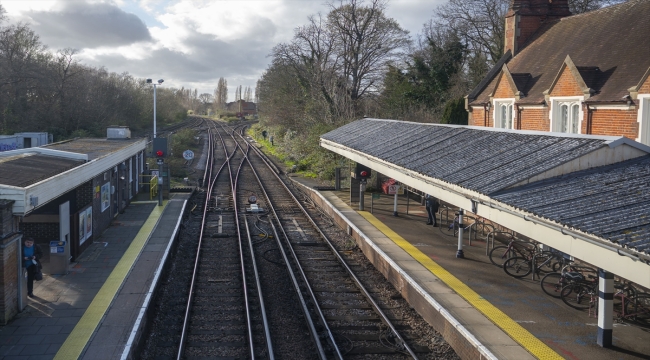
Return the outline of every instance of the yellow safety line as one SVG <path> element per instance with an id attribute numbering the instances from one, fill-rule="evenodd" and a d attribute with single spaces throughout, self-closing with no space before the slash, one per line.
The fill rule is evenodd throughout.
<path id="1" fill-rule="evenodd" d="M 509 317 L 496 307 L 483 298 L 477 293 L 434 261 L 429 257 L 388 227 L 370 213 L 365 211 L 358 211 L 358 213 L 399 246 L 467 301 L 474 307 L 534 356 L 540 359 L 565 359 Z"/>
<path id="2" fill-rule="evenodd" d="M 156 206 L 145 222 L 140 230 L 87 309 L 81 318 L 55 356 L 55 360 L 61 360 L 78 359 L 82 352 L 117 293 L 123 282 L 147 241 L 168 202 L 164 201 L 163 206 Z"/>

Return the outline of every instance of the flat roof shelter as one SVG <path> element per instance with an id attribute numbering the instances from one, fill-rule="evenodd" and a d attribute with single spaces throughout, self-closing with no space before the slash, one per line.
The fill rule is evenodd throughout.
<path id="1" fill-rule="evenodd" d="M 46 146 L 9 151 L 0 153 L 0 199 L 14 200 L 13 211 L 14 215 L 24 216 L 70 190 L 94 178 L 100 173 L 112 168 L 133 156 L 144 151 L 146 147 L 146 139 L 128 139 L 110 140 L 101 138 L 95 139 L 78 139 L 52 144 Z"/>
<path id="2" fill-rule="evenodd" d="M 320 145 L 325 148 L 462 209 L 473 209 L 476 214 L 525 236 L 650 289 L 650 147 L 622 137 L 583 135 L 421 123 L 366 118 L 352 122 L 321 136 Z"/>
<path id="3" fill-rule="evenodd" d="M 22 262 L 18 260 L 22 250 L 21 241 L 24 236 L 34 238 L 50 261 L 44 265 L 44 272 L 51 274 L 67 274 L 70 260 L 76 258 L 92 243 L 92 239 L 103 232 L 110 224 L 115 215 L 124 209 L 139 190 L 139 176 L 144 170 L 144 153 L 148 142 L 144 139 L 130 139 L 128 129 L 121 129 L 125 136 L 118 139 L 102 138 L 77 139 L 41 146 L 0 152 L 0 270 L 0 282 L 8 285 L 0 288 L 0 324 L 5 323 L 26 305 L 26 299 Z M 65 241 L 60 250 L 55 246 L 56 269 L 50 247 L 51 240 Z"/>

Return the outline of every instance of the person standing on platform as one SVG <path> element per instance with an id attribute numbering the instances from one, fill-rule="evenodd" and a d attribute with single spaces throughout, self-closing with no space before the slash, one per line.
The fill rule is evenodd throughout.
<path id="1" fill-rule="evenodd" d="M 26 268 L 28 276 L 27 279 L 27 288 L 29 298 L 34 297 L 33 292 L 33 286 L 35 275 L 40 269 L 41 267 L 40 259 L 42 258 L 43 254 L 39 246 L 35 243 L 33 238 L 25 238 L 23 245 L 23 266 Z"/>
<path id="2" fill-rule="evenodd" d="M 426 203 L 425 203 L 428 215 L 428 220 L 427 225 L 433 225 L 433 227 L 437 227 L 436 215 L 439 209 L 439 203 L 436 198 L 427 194 L 426 197 Z"/>

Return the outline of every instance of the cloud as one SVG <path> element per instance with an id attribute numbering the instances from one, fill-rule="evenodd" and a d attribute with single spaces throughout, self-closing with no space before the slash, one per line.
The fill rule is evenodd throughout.
<path id="1" fill-rule="evenodd" d="M 123 46 L 134 43 L 152 40 L 151 34 L 145 24 L 135 15 L 126 12 L 111 4 L 101 3 L 88 3 L 73 1 L 75 2 L 65 2 L 49 11 L 29 11 L 22 15 L 30 19 L 31 25 L 44 43 L 53 48 L 78 48 L 76 49 Z"/>

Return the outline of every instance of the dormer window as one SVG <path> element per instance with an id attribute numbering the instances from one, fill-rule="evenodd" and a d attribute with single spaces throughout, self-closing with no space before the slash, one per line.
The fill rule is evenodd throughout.
<path id="1" fill-rule="evenodd" d="M 498 128 L 509 129 L 513 129 L 514 121 L 514 99 L 509 99 L 505 100 L 494 100 L 494 127 Z"/>
<path id="2" fill-rule="evenodd" d="M 551 112 L 551 131 L 555 132 L 579 134 L 580 132 L 580 124 L 582 116 L 581 103 L 581 98 L 551 98 L 552 107 Z"/>

